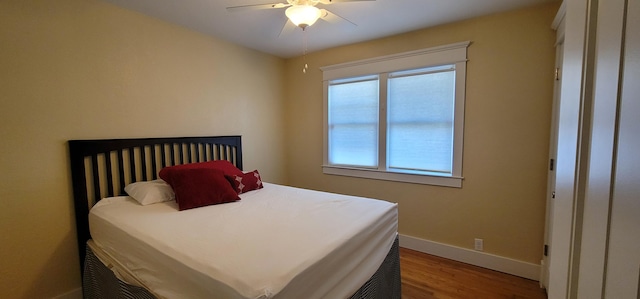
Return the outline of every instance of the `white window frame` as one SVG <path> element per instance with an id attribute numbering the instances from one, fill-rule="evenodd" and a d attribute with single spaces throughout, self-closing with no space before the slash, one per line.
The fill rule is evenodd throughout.
<path id="1" fill-rule="evenodd" d="M 327 174 L 423 184 L 462 188 L 462 171 L 463 142 L 466 75 L 467 49 L 471 41 L 463 42 L 363 60 L 321 67 L 323 74 L 323 121 L 323 173 Z M 387 83 L 386 74 L 392 72 L 431 67 L 449 64 L 454 65 L 456 70 L 455 87 L 453 157 L 451 174 L 397 172 L 387 171 L 387 134 L 386 87 Z M 378 144 L 379 161 L 377 169 L 330 165 L 328 161 L 328 95 L 329 81 L 339 79 L 362 76 L 366 75 L 380 75 L 379 139 Z"/>

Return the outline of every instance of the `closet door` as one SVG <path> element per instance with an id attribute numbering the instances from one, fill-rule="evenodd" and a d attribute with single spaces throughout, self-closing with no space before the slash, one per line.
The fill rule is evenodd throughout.
<path id="1" fill-rule="evenodd" d="M 594 60 L 593 72 L 586 75 L 593 75 L 593 104 L 588 114 L 591 119 L 588 136 L 588 145 L 582 151 L 589 154 L 588 162 L 584 167 L 587 171 L 584 197 L 580 199 L 577 219 L 582 218 L 581 222 L 576 224 L 576 238 L 581 244 L 574 248 L 574 254 L 579 257 L 577 299 L 596 299 L 603 298 L 607 252 L 607 241 L 609 236 L 610 210 L 614 181 L 616 142 L 620 93 L 624 29 L 625 0 L 598 0 L 597 5 L 597 25 L 595 31 Z"/>
<path id="2" fill-rule="evenodd" d="M 558 113 L 557 146 L 555 168 L 555 196 L 550 203 L 549 220 L 550 229 L 547 236 L 549 247 L 548 266 L 549 276 L 544 278 L 548 283 L 547 290 L 549 298 L 568 298 L 573 285 L 571 277 L 574 241 L 575 206 L 579 188 L 581 163 L 580 144 L 584 126 L 582 114 L 583 108 L 583 76 L 585 68 L 584 64 L 586 51 L 585 46 L 587 31 L 588 9 L 590 0 L 576 0 L 566 2 L 566 13 L 564 19 L 564 28 L 563 59 L 560 75 L 562 83 Z"/>
<path id="3" fill-rule="evenodd" d="M 559 115 L 556 187 L 556 197 L 553 203 L 548 292 L 550 298 L 612 298 L 640 298 L 640 92 L 640 2 L 636 0 L 567 0 L 563 82 Z"/>
<path id="4" fill-rule="evenodd" d="M 626 29 L 621 84 L 621 91 L 619 115 L 619 128 L 618 132 L 614 184 L 612 195 L 605 287 L 605 298 L 640 298 L 640 169 L 640 33 L 640 1 L 627 1 Z"/>
<path id="5" fill-rule="evenodd" d="M 555 184 L 556 177 L 555 172 L 557 157 L 558 116 L 559 110 L 561 83 L 561 78 L 560 73 L 562 69 L 562 65 L 564 41 L 564 11 L 561 7 L 561 9 L 556 17 L 557 23 L 554 20 L 554 28 L 557 30 L 556 53 L 554 95 L 552 111 L 552 115 L 550 135 L 549 154 L 549 163 L 547 185 L 546 219 L 544 240 L 545 242 L 543 249 L 543 258 L 541 267 L 540 286 L 546 289 L 549 289 L 549 248 L 553 246 L 551 238 L 551 231 L 553 231 L 553 222 L 552 215 L 554 214 Z"/>

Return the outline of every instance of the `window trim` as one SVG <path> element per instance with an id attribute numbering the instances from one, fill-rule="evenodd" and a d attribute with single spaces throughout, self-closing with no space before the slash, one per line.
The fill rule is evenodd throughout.
<path id="1" fill-rule="evenodd" d="M 321 67 L 323 74 L 323 166 L 323 174 L 338 175 L 423 184 L 462 188 L 462 167 L 465 95 L 466 85 L 466 73 L 467 49 L 471 41 L 457 43 L 357 61 Z M 380 101 L 379 114 L 379 127 L 378 169 L 362 168 L 333 165 L 328 164 L 328 91 L 329 81 L 339 79 L 369 75 L 379 75 L 380 94 L 387 94 L 387 74 L 399 71 L 437 66 L 437 65 L 455 64 L 456 76 L 456 85 L 454 111 L 453 162 L 451 175 L 447 175 L 435 173 L 417 173 L 390 171 L 386 170 L 387 148 L 387 106 L 387 101 Z"/>

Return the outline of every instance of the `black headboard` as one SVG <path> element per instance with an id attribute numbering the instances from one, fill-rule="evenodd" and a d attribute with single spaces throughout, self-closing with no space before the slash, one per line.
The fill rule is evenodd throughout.
<path id="1" fill-rule="evenodd" d="M 227 160 L 233 163 L 238 168 L 242 169 L 242 159 L 241 136 L 215 136 L 211 137 L 182 137 L 94 140 L 69 140 L 69 148 L 76 223 L 81 271 L 83 271 L 86 242 L 91 238 L 88 220 L 89 209 L 102 198 L 113 196 L 124 195 L 124 187 L 132 182 L 158 179 L 158 173 L 163 167 L 168 166 L 214 160 Z"/>

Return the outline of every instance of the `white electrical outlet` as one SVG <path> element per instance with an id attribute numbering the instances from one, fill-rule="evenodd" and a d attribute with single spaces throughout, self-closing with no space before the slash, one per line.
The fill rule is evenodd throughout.
<path id="1" fill-rule="evenodd" d="M 478 251 L 483 251 L 483 239 L 476 238 L 474 244 L 474 249 Z"/>

